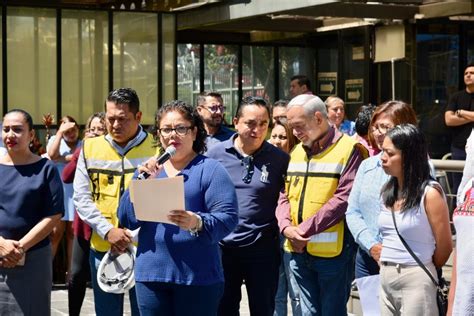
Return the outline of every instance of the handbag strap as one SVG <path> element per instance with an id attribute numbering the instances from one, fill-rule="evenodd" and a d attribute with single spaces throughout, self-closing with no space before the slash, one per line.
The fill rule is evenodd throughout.
<path id="1" fill-rule="evenodd" d="M 395 211 L 391 210 L 392 217 L 395 229 L 401 241 L 407 250 L 420 267 L 421 267 L 430 278 L 435 285 L 435 286 L 439 287 L 438 283 L 431 273 L 411 249 L 404 239 L 400 234 L 397 226 L 395 217 L 394 212 Z"/>

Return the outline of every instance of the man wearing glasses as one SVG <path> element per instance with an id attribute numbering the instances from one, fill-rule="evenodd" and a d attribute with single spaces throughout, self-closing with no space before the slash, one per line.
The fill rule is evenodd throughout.
<path id="1" fill-rule="evenodd" d="M 303 315 L 347 315 L 346 304 L 349 296 L 351 283 L 353 276 L 356 245 L 345 223 L 345 215 L 348 197 L 358 168 L 363 159 L 367 157 L 367 150 L 350 137 L 342 133 L 329 123 L 325 104 L 319 97 L 311 95 L 300 95 L 289 101 L 287 115 L 288 122 L 294 134 L 302 142 L 293 149 L 288 170 L 286 193 L 281 195 L 276 213 L 281 233 L 286 237 L 285 250 L 291 252 L 290 268 L 299 287 L 301 310 Z"/>
<path id="2" fill-rule="evenodd" d="M 279 232 L 275 214 L 279 194 L 284 188 L 284 180 L 289 160 L 289 156 L 265 140 L 271 120 L 271 112 L 270 107 L 264 99 L 255 97 L 246 97 L 240 103 L 233 121 L 236 128 L 237 133 L 228 140 L 214 146 L 208 151 L 207 156 L 218 160 L 226 169 L 230 175 L 236 190 L 239 208 L 239 223 L 235 230 L 221 241 L 222 259 L 225 281 L 224 293 L 219 306 L 219 315 L 238 315 L 241 297 L 241 287 L 244 281 L 247 289 L 251 315 L 273 315 L 279 272 L 280 257 L 279 242 Z"/>
<path id="3" fill-rule="evenodd" d="M 224 118 L 225 108 L 223 105 L 223 99 L 220 93 L 214 92 L 202 92 L 199 96 L 197 101 L 198 103 L 197 110 L 199 115 L 204 122 L 204 126 L 208 135 L 206 141 L 207 148 L 208 150 L 217 143 L 227 140 L 235 133 L 224 125 Z"/>

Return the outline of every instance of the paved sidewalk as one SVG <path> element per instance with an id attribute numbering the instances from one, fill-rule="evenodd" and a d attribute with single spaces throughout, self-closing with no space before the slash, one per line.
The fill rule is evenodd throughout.
<path id="1" fill-rule="evenodd" d="M 52 293 L 52 316 L 68 315 L 68 310 L 67 289 L 63 286 L 56 286 Z M 94 310 L 94 302 L 92 290 L 88 288 L 81 312 L 81 315 L 88 316 L 95 315 Z M 357 316 L 362 315 L 357 291 L 352 291 L 348 304 L 348 315 L 352 315 Z M 243 316 L 250 316 L 248 305 L 247 294 L 244 286 L 242 286 L 242 297 L 240 315 Z M 449 282 L 451 277 L 452 263 L 452 255 L 443 269 L 443 275 Z M 128 297 L 125 297 L 125 311 L 124 315 L 131 315 Z M 288 311 L 289 311 L 288 315 L 292 316 L 290 305 L 289 303 Z"/>

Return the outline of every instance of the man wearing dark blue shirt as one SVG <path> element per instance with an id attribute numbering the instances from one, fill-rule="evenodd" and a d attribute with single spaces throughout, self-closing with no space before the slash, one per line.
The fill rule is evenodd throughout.
<path id="1" fill-rule="evenodd" d="M 219 315 L 238 315 L 241 296 L 241 287 L 244 281 L 247 289 L 250 311 L 251 315 L 273 315 L 278 278 L 280 258 L 279 243 L 279 231 L 275 215 L 279 193 L 284 189 L 284 182 L 289 160 L 289 155 L 265 141 L 271 118 L 269 105 L 261 98 L 248 97 L 243 99 L 237 110 L 236 116 L 233 121 L 236 128 L 237 134 L 230 139 L 214 146 L 208 151 L 207 156 L 218 160 L 226 169 L 230 175 L 236 190 L 239 206 L 239 222 L 237 228 L 221 241 L 222 257 L 225 280 L 225 287 L 224 294 L 219 307 Z"/>
<path id="2" fill-rule="evenodd" d="M 204 126 L 208 135 L 206 141 L 206 145 L 208 150 L 216 144 L 229 139 L 235 132 L 224 125 L 224 116 L 225 108 L 223 105 L 223 99 L 220 93 L 214 92 L 202 92 L 199 96 L 197 102 L 197 110 L 199 115 L 204 122 Z"/>

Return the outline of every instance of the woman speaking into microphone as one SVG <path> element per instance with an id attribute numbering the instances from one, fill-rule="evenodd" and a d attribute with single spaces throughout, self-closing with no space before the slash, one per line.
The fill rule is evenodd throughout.
<path id="1" fill-rule="evenodd" d="M 140 315 L 216 315 L 218 306 L 224 287 L 224 277 L 219 252 L 218 242 L 232 231 L 237 224 L 237 201 L 234 186 L 226 170 L 216 161 L 201 154 L 205 151 L 206 132 L 202 121 L 194 108 L 181 101 L 171 101 L 163 106 L 157 111 L 155 119 L 156 140 L 163 149 L 173 146 L 177 152 L 161 165 L 154 160 L 148 162 L 146 166 L 138 169 L 152 174 L 149 178 L 167 178 L 184 176 L 185 210 L 171 210 L 167 218 L 176 225 L 163 223 L 140 221 L 136 219 L 133 205 L 128 191 L 122 196 L 118 212 L 121 225 L 130 229 L 140 228 L 135 269 L 136 288 Z"/>

